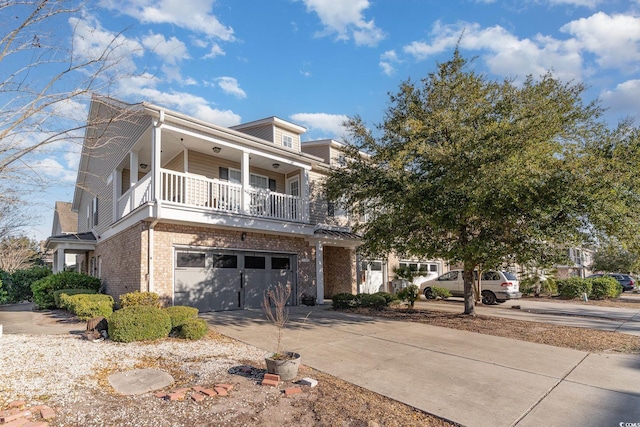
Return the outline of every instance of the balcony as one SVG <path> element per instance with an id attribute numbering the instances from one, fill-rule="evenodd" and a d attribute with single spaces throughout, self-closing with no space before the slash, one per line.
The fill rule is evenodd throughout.
<path id="1" fill-rule="evenodd" d="M 217 212 L 231 214 L 238 214 L 294 222 L 306 222 L 306 202 L 300 197 L 271 191 L 267 189 L 258 189 L 250 187 L 244 192 L 242 185 L 189 173 L 178 172 L 165 169 L 160 169 L 160 200 L 163 205 L 179 208 L 183 206 L 193 209 L 200 209 L 207 212 Z M 147 174 L 131 188 L 120 197 L 117 202 L 117 219 L 121 218 L 147 202 L 153 200 L 151 180 L 151 174 Z"/>

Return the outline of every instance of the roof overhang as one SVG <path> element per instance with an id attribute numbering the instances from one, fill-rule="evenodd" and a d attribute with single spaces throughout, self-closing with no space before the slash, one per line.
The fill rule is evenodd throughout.
<path id="1" fill-rule="evenodd" d="M 97 243 L 97 240 L 95 236 L 91 231 L 86 233 L 77 233 L 54 236 L 48 238 L 45 243 L 45 247 L 53 251 L 63 250 L 67 253 L 81 253 L 94 250 Z"/>

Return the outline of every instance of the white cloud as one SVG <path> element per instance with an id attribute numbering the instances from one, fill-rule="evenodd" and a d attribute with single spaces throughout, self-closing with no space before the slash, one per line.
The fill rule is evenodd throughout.
<path id="1" fill-rule="evenodd" d="M 609 15 L 600 11 L 589 17 L 575 20 L 563 26 L 560 30 L 575 37 L 576 42 L 583 50 L 596 54 L 598 65 L 604 68 L 623 68 L 630 66 L 637 71 L 640 58 L 640 17 L 619 14 Z"/>
<path id="2" fill-rule="evenodd" d="M 635 115 L 637 119 L 640 119 L 640 105 L 638 101 L 640 98 L 640 79 L 634 79 L 618 84 L 615 89 L 605 91 L 601 94 L 601 98 L 604 104 L 614 112 Z"/>
<path id="3" fill-rule="evenodd" d="M 458 23 L 454 25 L 443 25 L 438 21 L 432 30 L 433 39 L 432 43 L 420 42 L 414 42 L 404 47 L 404 52 L 413 56 L 418 60 L 424 60 L 431 56 L 453 49 L 459 42 L 461 48 L 471 50 L 479 50 L 487 52 L 482 56 L 492 73 L 503 76 L 515 76 L 522 78 L 527 75 L 538 76 L 553 68 L 554 76 L 562 80 L 580 80 L 582 76 L 582 60 L 578 43 L 572 39 L 564 41 L 541 35 L 537 35 L 532 39 L 520 39 L 499 25 L 482 29 L 478 23 Z"/>
<path id="4" fill-rule="evenodd" d="M 297 113 L 290 116 L 290 117 L 294 122 L 306 127 L 311 131 L 320 131 L 325 132 L 335 139 L 344 137 L 345 130 L 342 124 L 348 119 L 348 116 L 344 115 L 321 113 Z"/>
<path id="5" fill-rule="evenodd" d="M 390 76 L 394 74 L 396 70 L 394 65 L 402 62 L 399 58 L 395 50 L 390 50 L 385 52 L 380 56 L 380 60 L 379 65 L 385 75 Z"/>
<path id="6" fill-rule="evenodd" d="M 226 93 L 234 96 L 238 98 L 243 99 L 247 96 L 244 90 L 242 90 L 239 86 L 237 79 L 230 77 L 219 77 L 214 80 L 222 90 Z"/>
<path id="7" fill-rule="evenodd" d="M 38 174 L 40 178 L 57 182 L 58 183 L 74 184 L 76 180 L 76 169 L 67 169 L 54 158 L 45 158 L 47 159 L 35 160 L 31 160 L 29 163 L 29 167 Z"/>
<path id="8" fill-rule="evenodd" d="M 214 58 L 218 56 L 223 56 L 226 54 L 224 50 L 216 43 L 213 43 L 211 46 L 210 52 L 206 55 L 203 56 L 203 59 L 207 59 Z"/>
<path id="9" fill-rule="evenodd" d="M 137 100 L 142 100 L 171 108 L 183 113 L 217 125 L 226 126 L 238 125 L 241 121 L 241 117 L 237 114 L 230 110 L 222 110 L 211 107 L 209 101 L 202 97 L 188 93 L 175 91 L 167 92 L 163 92 L 155 88 L 157 82 L 148 75 L 120 81 L 118 96 L 127 99 L 133 98 Z"/>
<path id="10" fill-rule="evenodd" d="M 233 29 L 222 24 L 215 15 L 211 13 L 215 0 L 129 0 L 125 2 L 118 0 L 101 0 L 101 6 L 124 13 L 133 17 L 143 23 L 170 24 L 225 41 L 230 41 L 234 40 Z"/>
<path id="11" fill-rule="evenodd" d="M 102 57 L 105 53 L 110 52 L 105 61 L 106 70 L 122 72 L 133 72 L 136 68 L 133 57 L 139 57 L 143 55 L 144 49 L 137 41 L 126 38 L 124 35 L 114 33 L 103 28 L 96 18 L 90 15 L 85 15 L 81 18 L 71 17 L 68 21 L 73 31 L 73 56 L 81 60 L 89 61 Z"/>
<path id="12" fill-rule="evenodd" d="M 163 58 L 164 62 L 170 64 L 175 64 L 184 59 L 188 59 L 189 57 L 185 44 L 174 36 L 167 40 L 162 34 L 150 34 L 142 38 L 142 45 L 154 52 L 154 53 Z"/>
<path id="13" fill-rule="evenodd" d="M 316 34 L 319 37 L 335 34 L 337 40 L 346 40 L 353 39 L 356 45 L 376 46 L 385 36 L 384 32 L 376 26 L 373 19 L 367 21 L 363 15 L 363 11 L 370 7 L 369 0 L 354 0 L 350 1 L 338 0 L 303 0 L 308 12 L 315 12 L 318 16 L 324 26 L 324 30 Z"/>
<path id="14" fill-rule="evenodd" d="M 603 0 L 549 0 L 550 5 L 567 5 L 580 6 L 590 8 L 595 8 L 598 4 L 603 3 Z"/>

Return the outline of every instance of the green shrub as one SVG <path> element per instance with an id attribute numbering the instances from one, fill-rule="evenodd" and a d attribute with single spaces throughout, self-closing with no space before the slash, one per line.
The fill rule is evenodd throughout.
<path id="1" fill-rule="evenodd" d="M 158 294 L 151 292 L 142 292 L 137 291 L 121 295 L 119 299 L 120 307 L 123 308 L 139 305 L 148 306 L 152 306 L 158 308 L 160 307 L 160 303 Z"/>
<path id="2" fill-rule="evenodd" d="M 333 296 L 332 299 L 333 307 L 336 309 L 344 309 L 356 307 L 358 304 L 358 299 L 355 295 L 347 293 L 340 293 Z"/>
<path id="3" fill-rule="evenodd" d="M 439 287 L 434 287 L 436 286 L 432 287 L 431 288 L 432 292 L 435 298 L 439 298 L 438 297 L 442 299 L 449 298 L 452 296 L 449 290 L 445 288 Z"/>
<path id="4" fill-rule="evenodd" d="M 97 291 L 90 289 L 62 289 L 53 292 L 54 298 L 55 307 L 63 309 L 67 309 L 67 307 L 63 306 L 61 299 L 62 294 L 69 296 L 80 294 L 96 294 Z"/>
<path id="5" fill-rule="evenodd" d="M 204 337 L 208 332 L 208 325 L 206 321 L 202 319 L 196 318 L 187 318 L 178 328 L 178 337 L 185 339 L 194 340 L 198 340 Z"/>
<path id="6" fill-rule="evenodd" d="M 11 277 L 5 272 L 1 270 L 0 271 L 0 305 L 5 303 L 8 302 L 8 293 L 3 289 L 3 285 L 5 289 L 9 286 L 7 285 L 8 281 L 7 278 Z"/>
<path id="7" fill-rule="evenodd" d="M 598 278 L 588 279 L 591 283 L 591 291 L 588 298 L 597 299 L 615 298 L 620 295 L 622 291 L 622 287 L 618 281 L 612 277 L 596 277 Z"/>
<path id="8" fill-rule="evenodd" d="M 558 292 L 561 298 L 566 299 L 572 299 L 581 297 L 585 293 L 590 296 L 591 292 L 592 281 L 583 279 L 578 277 L 571 277 L 571 278 L 559 280 L 557 282 L 557 286 Z"/>
<path id="9" fill-rule="evenodd" d="M 88 294 L 84 293 L 80 294 L 70 295 L 63 293 L 60 297 L 61 303 L 67 310 L 76 315 L 77 315 L 80 320 L 88 320 L 98 316 L 109 317 L 113 312 L 114 299 L 110 295 L 98 294 Z"/>
<path id="10" fill-rule="evenodd" d="M 180 326 L 185 323 L 188 319 L 193 319 L 197 318 L 198 314 L 198 309 L 194 307 L 184 306 L 174 306 L 163 309 L 170 317 L 172 329 L 174 329 Z"/>
<path id="11" fill-rule="evenodd" d="M 398 299 L 397 295 L 386 292 L 378 292 L 372 295 L 377 295 L 381 296 L 385 299 L 386 303 L 387 307 L 388 306 L 395 302 L 399 302 L 399 297 Z"/>
<path id="12" fill-rule="evenodd" d="M 399 299 L 408 303 L 409 307 L 413 308 L 415 302 L 419 296 L 419 287 L 416 285 L 409 285 L 399 291 L 397 295 Z"/>
<path id="13" fill-rule="evenodd" d="M 36 281 L 32 284 L 33 299 L 35 304 L 38 309 L 42 309 L 55 308 L 54 291 L 64 289 L 91 289 L 97 291 L 100 289 L 100 279 L 75 272 L 60 272 L 55 274 L 45 277 Z"/>
<path id="14" fill-rule="evenodd" d="M 11 275 L 10 284 L 6 289 L 9 295 L 9 301 L 12 303 L 17 303 L 23 301 L 30 301 L 33 299 L 32 284 L 36 281 L 51 275 L 52 273 L 48 267 L 40 266 L 36 266 L 31 268 L 22 270 L 17 270 Z"/>
<path id="15" fill-rule="evenodd" d="M 366 308 L 370 308 L 380 310 L 386 307 L 387 303 L 384 297 L 380 295 L 374 294 L 364 294 L 361 299 L 361 307 Z"/>
<path id="16" fill-rule="evenodd" d="M 167 337 L 171 330 L 171 318 L 165 311 L 159 308 L 147 305 L 136 305 L 123 308 L 114 312 L 108 319 L 108 334 L 112 340 L 122 342 L 153 340 Z"/>

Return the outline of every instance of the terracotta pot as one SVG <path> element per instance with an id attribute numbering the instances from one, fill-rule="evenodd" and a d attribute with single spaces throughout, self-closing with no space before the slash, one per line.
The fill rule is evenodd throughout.
<path id="1" fill-rule="evenodd" d="M 273 359 L 274 354 L 272 353 L 268 354 L 265 358 L 267 369 L 267 373 L 279 375 L 282 381 L 289 381 L 294 379 L 297 375 L 300 363 L 300 354 L 292 352 L 285 352 L 281 355 L 284 357 Z"/>

